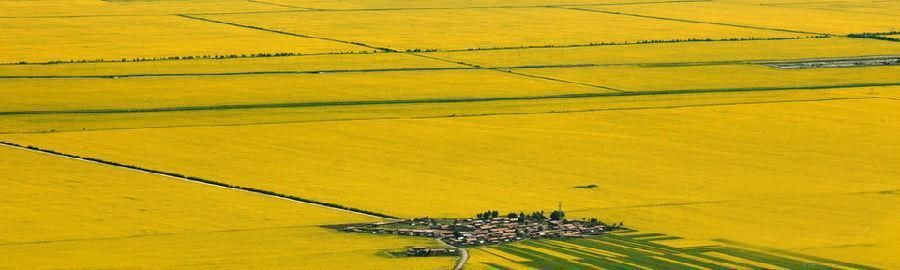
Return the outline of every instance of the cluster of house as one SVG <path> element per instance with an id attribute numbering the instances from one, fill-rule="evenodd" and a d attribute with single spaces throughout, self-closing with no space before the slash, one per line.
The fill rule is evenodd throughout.
<path id="1" fill-rule="evenodd" d="M 497 244 L 527 239 L 558 238 L 574 238 L 601 234 L 608 229 L 601 223 L 566 219 L 552 220 L 547 219 L 539 220 L 524 219 L 507 217 L 495 217 L 491 218 L 474 218 L 449 220 L 439 220 L 427 218 L 420 218 L 387 224 L 368 224 L 360 226 L 345 227 L 341 230 L 352 232 L 387 234 L 429 237 L 439 239 L 450 245 L 458 247 Z"/>
<path id="2" fill-rule="evenodd" d="M 435 256 L 455 256 L 459 254 L 459 250 L 455 248 L 439 248 L 417 247 L 411 247 L 407 249 L 405 254 L 408 256 L 422 257 Z"/>

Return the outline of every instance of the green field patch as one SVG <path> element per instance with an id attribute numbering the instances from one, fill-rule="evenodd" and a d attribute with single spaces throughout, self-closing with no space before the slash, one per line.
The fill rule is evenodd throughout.
<path id="1" fill-rule="evenodd" d="M 633 269 L 638 268 L 661 269 L 718 269 L 722 270 L 740 268 L 755 269 L 766 268 L 805 269 L 833 269 L 837 266 L 859 269 L 874 269 L 867 266 L 847 263 L 786 251 L 742 244 L 720 239 L 715 240 L 721 245 L 708 245 L 692 247 L 674 247 L 665 245 L 660 241 L 683 239 L 679 237 L 658 233 L 647 233 L 628 232 L 604 234 L 600 236 L 559 240 L 529 240 L 510 245 L 499 245 L 492 248 L 527 259 L 525 262 L 515 262 L 523 266 L 541 269 L 583 269 L 593 267 L 608 269 Z M 490 265 L 502 270 L 504 266 Z"/>

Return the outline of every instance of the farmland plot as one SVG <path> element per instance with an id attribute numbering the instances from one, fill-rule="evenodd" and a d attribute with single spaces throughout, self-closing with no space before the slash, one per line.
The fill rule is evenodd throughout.
<path id="1" fill-rule="evenodd" d="M 212 24 L 174 16 L 140 16 L 138 17 L 90 17 L 68 18 L 6 18 L 0 19 L 0 28 L 4 29 L 4 35 L 0 35 L 0 44 L 4 44 L 0 54 L 0 63 L 95 60 L 100 59 L 113 60 L 178 56 L 190 56 L 288 52 L 301 53 L 350 52 L 364 51 L 369 49 L 363 47 L 314 39 L 308 39 L 286 36 L 282 36 L 224 25 Z M 79 31 L 82 29 L 93 29 L 89 32 Z M 192 41 L 185 43 L 186 38 Z"/>
<path id="2" fill-rule="evenodd" d="M 199 76 L 251 75 L 304 73 L 367 72 L 389 70 L 412 70 L 466 67 L 458 64 L 438 61 L 406 54 L 392 53 L 366 53 L 362 54 L 293 55 L 289 56 L 255 57 L 215 59 L 195 59 L 125 62 L 73 63 L 45 65 L 0 65 L 0 78 L 30 78 L 89 77 L 110 78 L 180 76 L 194 75 Z"/>
<path id="3" fill-rule="evenodd" d="M 554 268 L 577 269 L 758 269 L 850 268 L 855 269 L 872 269 L 863 265 L 842 262 L 780 250 L 762 250 L 729 241 L 712 241 L 704 242 L 700 245 L 684 245 L 684 240 L 680 237 L 656 233 L 628 232 L 610 234 L 582 239 L 527 241 L 510 245 L 479 248 L 474 254 L 471 264 L 476 268 L 545 269 Z"/>
<path id="4" fill-rule="evenodd" d="M 338 1 L 316 0 L 274 0 L 268 2 L 328 11 L 333 10 L 350 10 L 367 9 L 374 10 L 405 9 L 453 9 L 476 8 L 510 8 L 555 5 L 621 5 L 636 4 L 641 3 L 631 0 L 607 0 L 600 2 L 588 0 L 519 0 L 515 1 L 507 0 L 450 0 L 437 2 L 433 1 L 423 0 L 392 1 L 386 0 L 358 0 Z"/>
<path id="5" fill-rule="evenodd" d="M 609 12 L 657 17 L 661 20 L 672 19 L 735 25 L 806 32 L 834 34 L 844 34 L 866 32 L 877 32 L 890 31 L 900 26 L 900 17 L 893 15 L 869 14 L 854 13 L 830 10 L 806 9 L 797 9 L 766 5 L 731 3 L 715 1 L 705 2 L 631 6 L 590 7 L 587 9 Z M 696 12 L 699 10 L 715 10 L 715 12 Z"/>
<path id="6" fill-rule="evenodd" d="M 394 103 L 398 100 L 430 100 L 520 96 L 535 96 L 593 92 L 610 92 L 604 89 L 578 85 L 560 84 L 544 80 L 487 70 L 451 70 L 447 71 L 373 72 L 352 73 L 226 76 L 182 76 L 108 79 L 104 78 L 56 79 L 44 80 L 16 79 L 0 80 L 0 88 L 4 88 L 6 94 L 21 97 L 14 100 L 3 101 L 3 114 L 19 114 L 76 111 L 87 112 L 124 111 L 129 112 L 227 109 L 241 108 L 267 108 L 317 106 L 333 103 L 351 105 L 361 102 Z M 67 95 L 58 95 L 62 90 Z M 72 97 L 78 97 L 74 103 Z"/>
<path id="7" fill-rule="evenodd" d="M 0 136 L 5 140 L 176 172 L 188 172 L 199 176 L 404 216 L 466 216 L 488 205 L 504 211 L 553 208 L 560 201 L 577 217 L 602 217 L 610 221 L 621 221 L 641 231 L 666 231 L 690 239 L 721 238 L 814 254 L 827 254 L 831 258 L 888 267 L 898 265 L 886 257 L 862 260 L 866 253 L 890 253 L 893 225 L 880 214 L 857 215 L 865 209 L 890 210 L 890 194 L 880 197 L 878 192 L 896 190 L 900 149 L 890 142 L 897 134 L 896 100 L 876 98 L 833 100 L 826 98 L 821 101 L 579 113 L 410 120 L 383 120 L 231 127 L 208 127 L 107 131 Z M 870 248 L 824 248 L 849 244 L 871 244 Z M 829 226 L 818 231 L 809 227 L 828 219 Z M 573 187 L 592 183 L 600 187 L 593 190 Z M 835 207 L 844 198 L 860 202 Z M 203 149 L 216 149 L 216 157 L 205 155 Z M 428 197 L 428 207 L 412 203 Z M 783 210 L 771 210 L 777 206 L 790 206 Z M 745 234 L 751 224 L 754 234 Z M 743 217 L 730 219 L 737 212 Z"/>
<path id="8" fill-rule="evenodd" d="M 207 0 L 173 1 L 110 0 L 108 1 L 128 9 L 130 14 L 173 14 L 196 13 L 226 13 L 263 12 L 277 12 L 287 10 L 295 10 L 296 8 L 289 6 L 273 4 L 263 1 L 222 0 Z"/>
<path id="9" fill-rule="evenodd" d="M 558 48 L 516 49 L 485 51 L 439 52 L 428 54 L 442 58 L 490 67 L 573 65 L 584 64 L 607 65 L 633 65 L 644 66 L 667 65 L 695 65 L 774 60 L 884 55 L 900 55 L 900 43 L 885 42 L 877 40 L 838 38 L 815 38 L 792 40 L 760 40 L 733 42 L 709 42 L 665 43 L 619 46 L 593 46 Z"/>
<path id="10" fill-rule="evenodd" d="M 215 15 L 199 16 L 207 19 L 307 35 L 330 38 L 367 44 L 376 47 L 397 50 L 422 49 L 460 49 L 539 45 L 556 45 L 613 42 L 619 43 L 653 40 L 723 38 L 770 38 L 808 36 L 803 34 L 717 25 L 664 21 L 601 13 L 549 8 L 521 8 L 513 9 L 413 10 L 325 12 L 309 12 L 266 14 Z M 484 35 L 485 31 L 497 34 Z M 530 22 L 544 22 L 539 25 Z"/>
<path id="11" fill-rule="evenodd" d="M 240 126 L 316 122 L 336 122 L 357 120 L 416 119 L 483 116 L 496 115 L 521 115 L 551 113 L 629 110 L 731 105 L 812 101 L 826 99 L 847 99 L 897 96 L 896 87 L 872 87 L 817 89 L 813 91 L 757 91 L 726 95 L 718 94 L 670 95 L 656 94 L 637 97 L 618 93 L 595 93 L 599 96 L 587 98 L 554 98 L 479 100 L 452 102 L 430 102 L 426 100 L 419 102 L 344 106 L 339 104 L 332 106 L 310 106 L 267 108 L 253 108 L 226 110 L 218 109 L 147 112 L 91 113 L 79 114 L 59 113 L 6 115 L 0 118 L 0 134 L 20 133 L 74 132 L 95 130 L 214 126 Z"/>
<path id="12" fill-rule="evenodd" d="M 28 151 L 0 145 L 0 183 L 8 187 L 1 192 L 0 209 L 6 217 L 0 229 L 0 268 L 53 268 L 62 265 L 75 268 L 231 268 L 252 264 L 268 268 L 303 268 L 336 267 L 365 262 L 373 268 L 392 269 L 413 267 L 439 267 L 451 264 L 451 259 L 390 259 L 377 254 L 389 249 L 398 249 L 408 245 L 430 244 L 426 239 L 398 238 L 342 234 L 316 226 L 352 222 L 369 222 L 375 219 L 359 215 L 242 192 L 198 184 Z"/>
<path id="13" fill-rule="evenodd" d="M 0 18 L 33 18 L 37 19 L 50 18 L 106 17 L 122 17 L 160 15 L 169 15 L 181 13 L 237 12 L 254 12 L 277 11 L 288 9 L 288 7 L 274 5 L 251 1 L 231 0 L 203 0 L 181 1 L 141 1 L 119 0 L 100 1 L 86 0 L 52 0 L 30 1 L 5 0 L 0 2 Z"/>
<path id="14" fill-rule="evenodd" d="M 897 85 L 900 81 L 900 77 L 895 76 L 900 70 L 900 66 L 849 68 L 781 69 L 762 65 L 743 65 L 718 65 L 642 67 L 628 66 L 606 67 L 566 68 L 528 69 L 519 72 L 535 75 L 546 76 L 571 81 L 605 86 L 624 91 L 663 91 L 727 89 L 742 90 L 750 90 L 763 88 L 812 88 L 842 86 Z"/>
<path id="15" fill-rule="evenodd" d="M 900 56 L 900 43 L 848 33 L 897 31 L 894 2 L 784 0 L 775 4 L 750 1 L 509 0 L 393 1 L 380 0 L 14 1 L 0 0 L 0 140 L 124 164 L 114 167 L 6 146 L 0 147 L 0 183 L 12 187 L 0 191 L 0 211 L 10 217 L 0 223 L 0 268 L 284 268 L 447 269 L 455 258 L 407 258 L 391 253 L 406 247 L 440 245 L 430 239 L 334 232 L 321 225 L 378 221 L 373 217 L 265 196 L 276 194 L 402 217 L 464 217 L 489 209 L 508 212 L 563 209 L 574 219 L 597 217 L 607 222 L 622 222 L 634 232 L 580 239 L 530 241 L 472 249 L 467 269 L 498 268 L 832 268 L 900 268 L 897 220 L 900 154 L 899 66 L 779 70 L 764 62 L 866 56 Z M 257 190 L 257 194 L 205 185 L 128 170 L 131 165 Z"/>
<path id="16" fill-rule="evenodd" d="M 830 2 L 805 2 L 792 3 L 790 2 L 776 4 L 777 6 L 789 8 L 810 9 L 831 10 L 845 12 L 864 14 L 871 14 L 884 15 L 898 17 L 900 12 L 900 3 L 888 1 L 852 1 Z"/>
<path id="17" fill-rule="evenodd" d="M 0 2 L 0 18 L 33 17 L 63 17 L 84 15 L 91 14 L 95 15 L 108 14 L 115 11 L 124 11 L 123 7 L 104 1 L 85 1 L 81 0 L 77 1 L 63 0 L 29 1 L 15 1 L 5 0 Z"/>

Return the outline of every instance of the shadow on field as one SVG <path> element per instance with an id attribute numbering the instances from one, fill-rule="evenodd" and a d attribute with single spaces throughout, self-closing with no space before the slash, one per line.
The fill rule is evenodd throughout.
<path id="1" fill-rule="evenodd" d="M 515 245 L 501 245 L 482 248 L 485 252 L 522 266 L 539 269 L 591 269 L 595 268 L 610 269 L 833 269 L 840 268 L 863 269 L 877 269 L 867 266 L 843 262 L 782 250 L 758 247 L 722 239 L 715 239 L 707 245 L 682 247 L 675 247 L 664 242 L 682 239 L 678 237 L 657 233 L 641 233 L 634 231 L 620 233 L 611 233 L 595 237 L 560 240 L 527 240 Z M 495 263 L 483 263 L 487 266 L 498 269 L 508 268 Z M 504 253 L 520 257 L 515 260 L 507 257 Z"/>

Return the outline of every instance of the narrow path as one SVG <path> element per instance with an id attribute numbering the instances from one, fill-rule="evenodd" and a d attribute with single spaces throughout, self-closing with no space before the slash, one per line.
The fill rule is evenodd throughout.
<path id="1" fill-rule="evenodd" d="M 457 259 L 456 263 L 452 269 L 455 270 L 462 270 L 469 259 L 469 255 L 468 251 L 464 248 L 456 248 L 459 250 L 460 254 L 459 258 Z M 448 244 L 442 240 L 440 239 L 436 239 L 436 241 L 445 246 L 449 247 L 453 247 L 454 246 Z"/>
<path id="2" fill-rule="evenodd" d="M 460 256 L 460 257 L 455 265 L 453 269 L 456 270 L 462 270 L 469 259 L 469 255 L 467 249 L 463 248 L 459 248 Z"/>
<path id="3" fill-rule="evenodd" d="M 0 141 L 0 146 L 39 153 L 58 157 L 87 162 L 154 175 L 216 187 L 236 190 L 274 198 L 313 205 L 328 208 L 334 210 L 366 216 L 374 218 L 393 220 L 399 219 L 396 217 L 371 211 L 344 206 L 333 203 L 317 201 L 255 188 L 249 187 L 238 186 L 216 181 L 169 172 L 143 168 L 135 166 L 102 160 L 95 158 L 78 156 L 40 148 L 32 146 L 25 146 L 14 143 L 4 141 Z"/>

